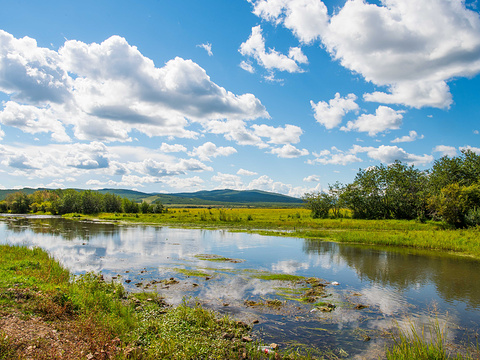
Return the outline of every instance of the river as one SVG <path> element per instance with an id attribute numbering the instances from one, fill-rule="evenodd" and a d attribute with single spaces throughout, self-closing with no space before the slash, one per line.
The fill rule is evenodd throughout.
<path id="1" fill-rule="evenodd" d="M 375 359 L 382 353 L 393 325 L 408 328 L 410 324 L 428 325 L 435 321 L 447 329 L 447 338 L 455 344 L 474 340 L 480 324 L 480 262 L 473 259 L 426 251 L 398 250 L 341 244 L 296 238 L 287 238 L 221 230 L 181 229 L 157 226 L 123 225 L 107 223 L 71 221 L 60 218 L 12 217 L 0 220 L 0 243 L 42 247 L 74 274 L 80 274 L 91 271 L 102 273 L 107 281 L 120 281 L 130 292 L 157 291 L 173 306 L 185 302 L 198 302 L 207 307 L 249 323 L 254 323 L 253 333 L 267 342 L 276 342 L 284 348 L 300 346 L 305 348 L 331 351 L 342 358 Z M 304 281 L 285 281 L 274 278 L 279 273 L 321 279 L 321 292 L 316 293 L 312 303 L 304 300 L 312 285 Z M 267 280 L 267 275 L 273 275 L 274 280 Z"/>

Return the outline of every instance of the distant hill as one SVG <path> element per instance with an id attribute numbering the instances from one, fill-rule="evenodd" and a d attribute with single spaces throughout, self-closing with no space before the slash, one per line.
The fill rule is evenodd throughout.
<path id="1" fill-rule="evenodd" d="M 101 189 L 97 191 L 103 194 L 108 193 L 112 193 L 129 199 L 137 202 L 146 201 L 150 203 L 154 202 L 158 200 L 167 205 L 207 206 L 211 205 L 235 206 L 298 206 L 303 203 L 301 199 L 276 193 L 257 190 L 236 190 L 226 189 L 222 190 L 200 191 L 189 193 L 174 193 L 170 194 L 156 193 L 146 193 L 138 191 L 125 189 Z M 4 200 L 7 195 L 18 191 L 22 191 L 31 194 L 36 191 L 45 189 L 37 189 L 25 188 L 18 190 L 0 190 L 0 200 Z M 81 191 L 80 188 L 75 190 Z"/>
<path id="2" fill-rule="evenodd" d="M 273 203 L 277 202 L 284 203 L 302 203 L 300 199 L 280 194 L 256 190 L 246 190 L 242 191 L 225 189 L 223 190 L 201 191 L 190 193 L 174 193 L 169 195 L 184 198 L 194 198 L 211 201 L 230 202 L 238 203 L 263 202 Z"/>

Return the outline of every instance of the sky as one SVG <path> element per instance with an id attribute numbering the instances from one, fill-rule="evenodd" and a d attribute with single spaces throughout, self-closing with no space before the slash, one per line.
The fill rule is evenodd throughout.
<path id="1" fill-rule="evenodd" d="M 480 154 L 480 20 L 478 0 L 203 0 L 137 0 L 31 1 L 2 1 L 0 16 L 0 189 L 32 187 L 97 189 L 102 188 L 132 189 L 152 193 L 189 192 L 218 189 L 257 189 L 300 197 L 306 192 L 323 191 L 336 182 L 351 183 L 360 169 L 400 161 L 426 171 L 442 156 L 458 156 L 465 148 Z"/>

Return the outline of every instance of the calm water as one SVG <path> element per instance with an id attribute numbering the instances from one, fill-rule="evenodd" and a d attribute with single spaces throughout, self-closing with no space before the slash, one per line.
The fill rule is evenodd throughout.
<path id="1" fill-rule="evenodd" d="M 480 262 L 466 258 L 443 256 L 436 253 L 405 251 L 401 252 L 293 238 L 285 238 L 233 232 L 146 226 L 121 226 L 112 224 L 69 221 L 57 218 L 26 218 L 0 220 L 0 243 L 35 246 L 45 249 L 76 275 L 90 271 L 101 272 L 107 280 L 115 276 L 129 291 L 157 291 L 172 304 L 178 304 L 185 299 L 199 302 L 208 307 L 232 314 L 235 318 L 249 322 L 260 321 L 254 327 L 254 333 L 266 341 L 279 343 L 283 347 L 305 344 L 310 348 L 330 349 L 338 355 L 350 358 L 378 358 L 388 338 L 386 332 L 395 321 L 406 326 L 411 322 L 427 324 L 434 318 L 448 325 L 448 337 L 455 343 L 473 340 L 480 323 Z M 313 305 L 294 300 L 296 290 L 308 285 L 279 281 L 260 280 L 256 276 L 262 272 L 289 274 L 320 278 L 330 283 L 325 288 L 326 297 L 318 300 L 337 305 L 331 313 L 317 311 Z M 242 262 L 215 262 L 197 259 L 198 254 L 216 255 L 237 259 Z M 265 303 L 278 298 L 284 304 L 279 308 L 245 305 L 248 300 Z M 201 270 L 206 276 L 184 276 L 181 269 Z M 159 281 L 174 277 L 179 283 L 167 285 Z M 354 308 L 359 304 L 367 307 L 360 310 Z"/>

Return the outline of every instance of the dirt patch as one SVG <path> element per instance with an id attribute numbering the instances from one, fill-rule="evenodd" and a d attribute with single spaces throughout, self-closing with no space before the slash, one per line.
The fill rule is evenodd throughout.
<path id="1" fill-rule="evenodd" d="M 41 317 L 27 317 L 24 315 L 14 313 L 3 316 L 0 320 L 0 339 L 2 347 L 0 352 L 4 353 L 8 351 L 9 358 L 25 359 L 109 359 L 120 352 L 120 341 L 116 339 L 106 342 L 91 338 L 88 333 L 89 331 L 88 326 L 81 328 L 76 324 L 71 324 L 65 321 L 45 322 Z"/>

